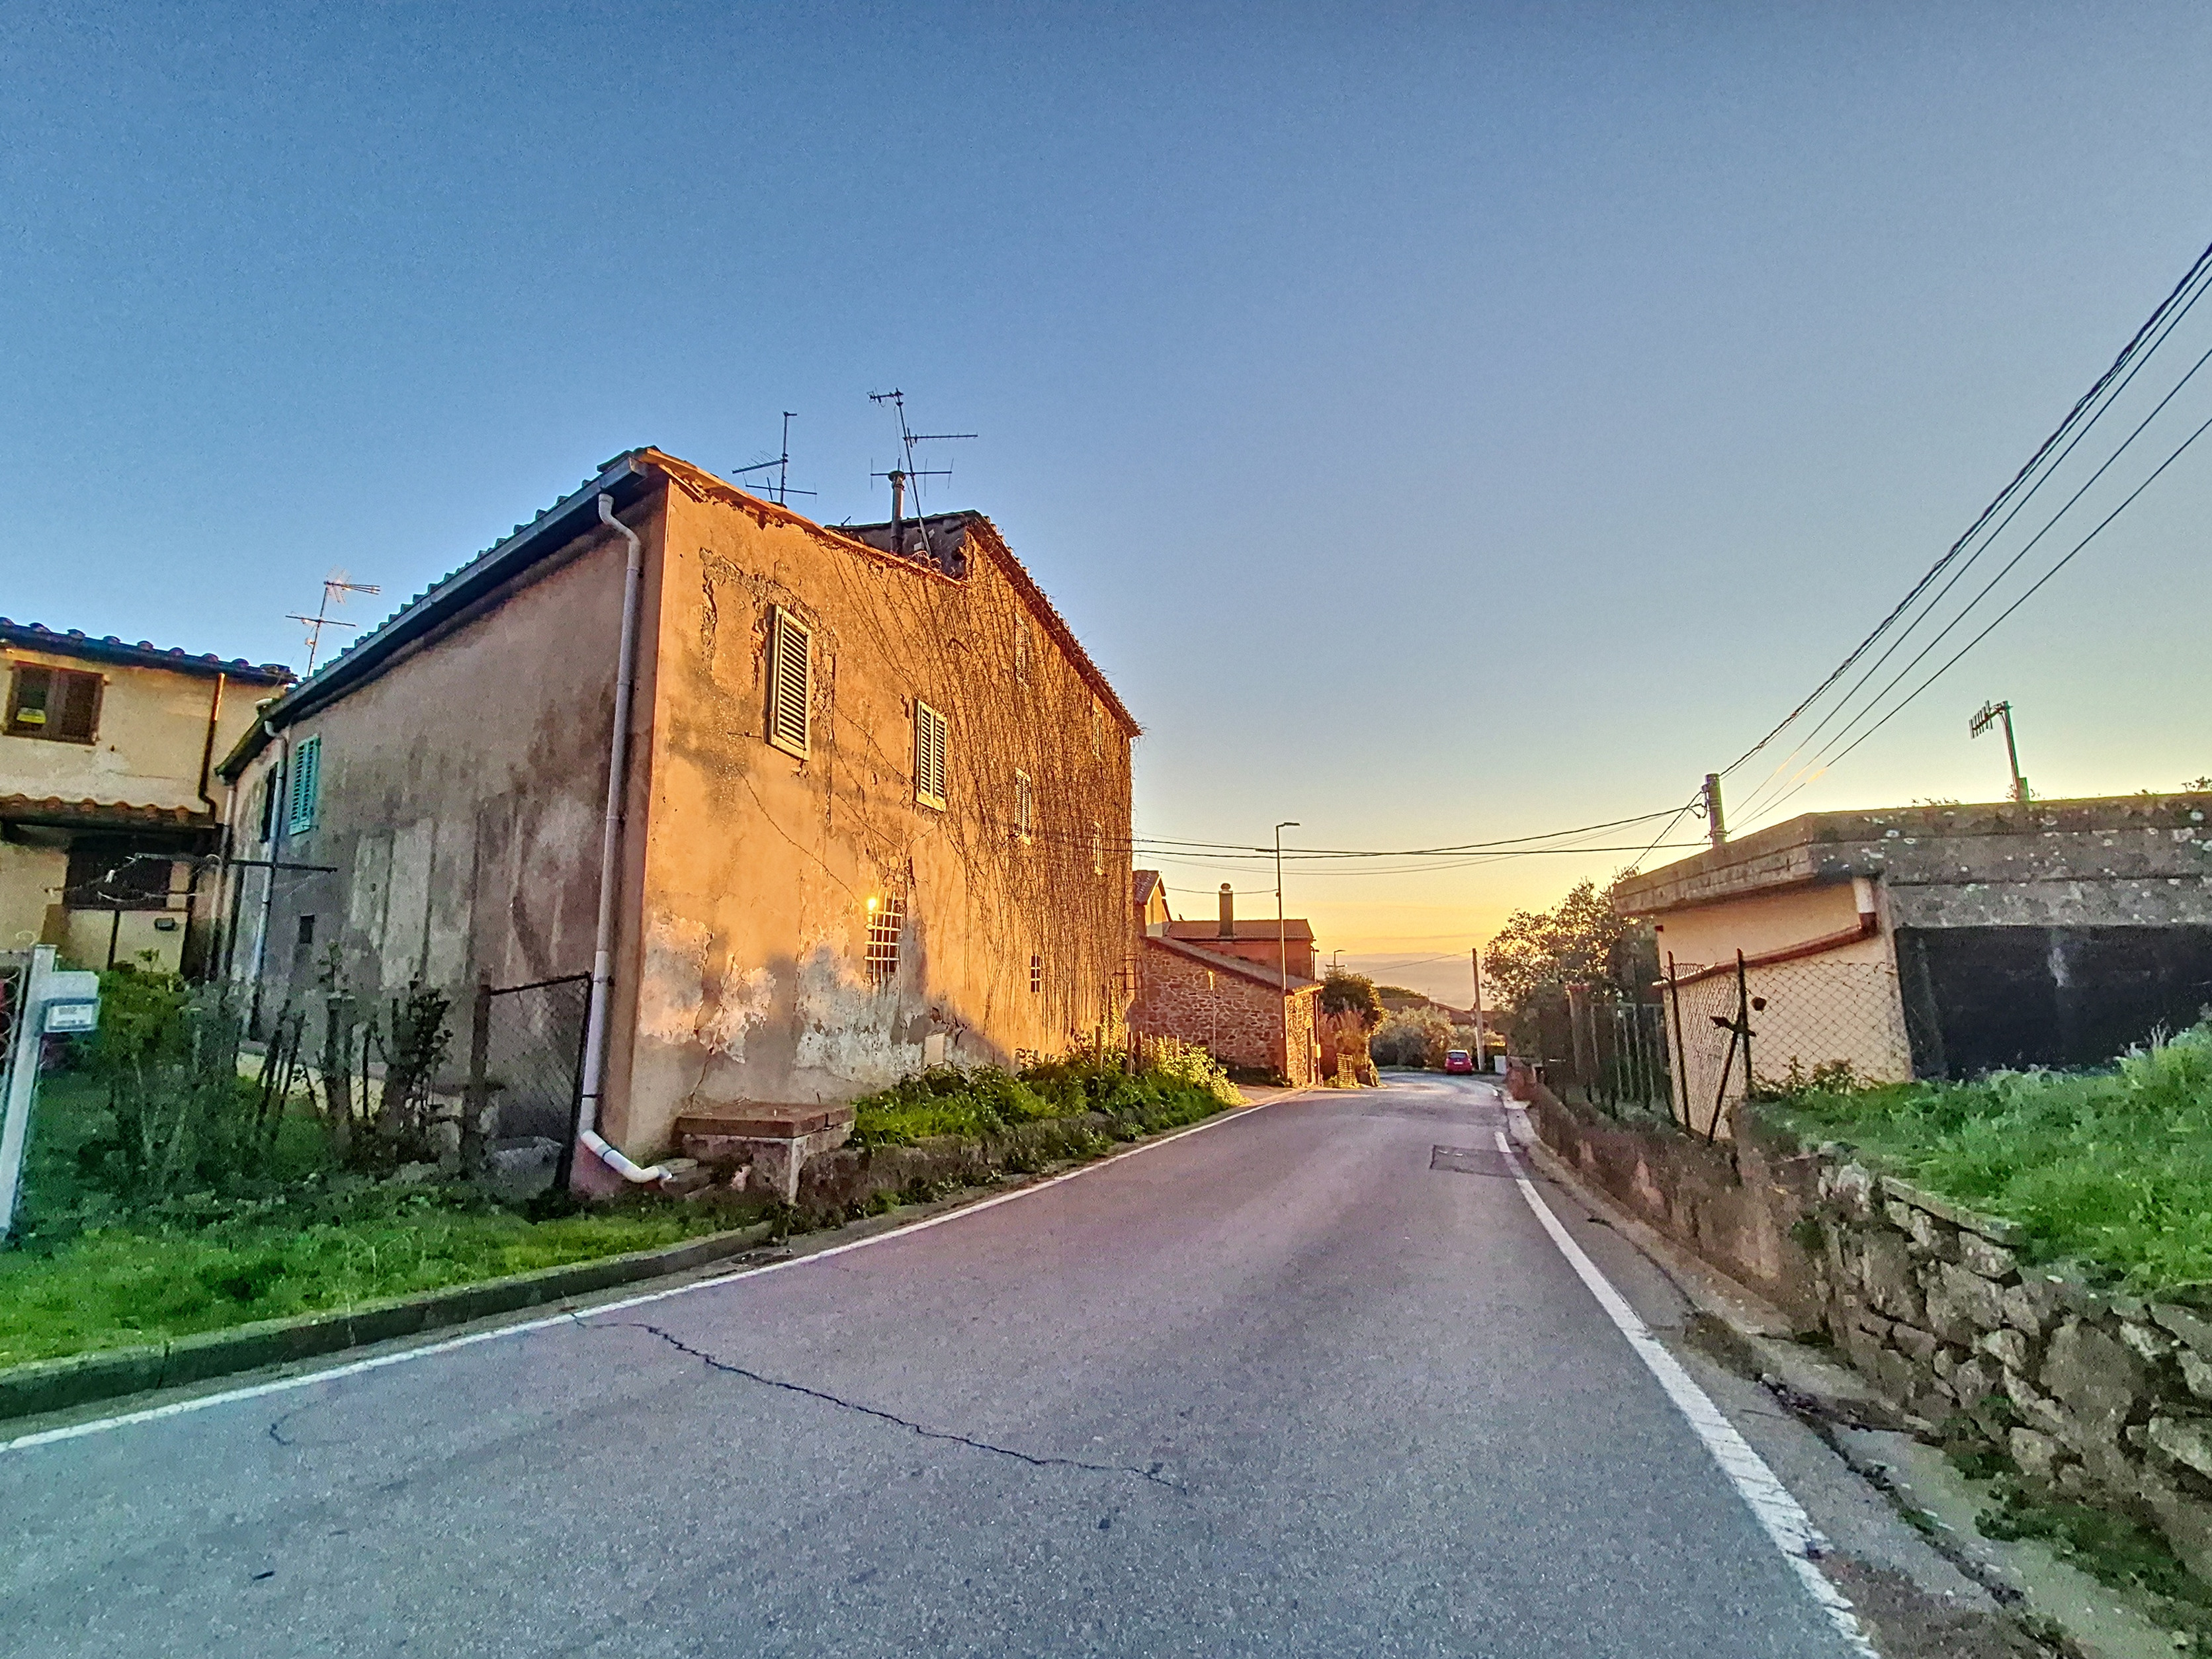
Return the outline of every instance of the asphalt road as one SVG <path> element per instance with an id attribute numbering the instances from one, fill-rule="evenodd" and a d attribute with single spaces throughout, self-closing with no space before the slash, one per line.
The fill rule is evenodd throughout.
<path id="1" fill-rule="evenodd" d="M 34 1656 L 676 1655 L 1109 1655 L 1833 1656 L 1848 1651 L 1680 1413 L 1561 1255 L 1492 1152 L 1468 1173 L 1431 1167 L 1437 1146 L 1488 1150 L 1503 1115 L 1486 1085 L 1456 1079 L 1289 1099 L 938 1225 L 730 1282 L 382 1369 L 0 1454 L 0 1652 Z"/>

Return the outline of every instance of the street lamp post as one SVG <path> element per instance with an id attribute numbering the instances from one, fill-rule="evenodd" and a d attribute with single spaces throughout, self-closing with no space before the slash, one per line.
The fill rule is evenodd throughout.
<path id="1" fill-rule="evenodd" d="M 1274 826 L 1275 892 L 1278 906 L 1279 940 L 1279 965 L 1281 991 L 1287 995 L 1286 924 L 1285 921 L 1281 860 L 1282 854 L 1280 830 L 1289 827 L 1302 827 L 1297 821 L 1285 821 Z"/>

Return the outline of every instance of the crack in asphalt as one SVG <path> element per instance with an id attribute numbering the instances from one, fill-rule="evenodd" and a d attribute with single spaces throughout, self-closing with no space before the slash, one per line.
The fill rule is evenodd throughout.
<path id="1" fill-rule="evenodd" d="M 925 1439 L 946 1442 L 1008 1458 L 1036 1468 L 1067 1468 L 1100 1474 L 1133 1476 L 1185 1496 L 1187 1488 L 1159 1473 L 1165 1465 L 1156 1462 L 1148 1468 L 1100 1463 L 1062 1456 L 1033 1455 L 957 1432 L 933 1429 L 880 1408 L 860 1403 L 815 1388 L 761 1373 L 725 1359 L 683 1340 L 661 1327 L 641 1322 L 585 1322 L 601 1328 L 629 1328 L 647 1333 L 681 1353 L 697 1359 L 714 1370 L 738 1376 L 762 1386 L 788 1392 L 902 1428 Z"/>

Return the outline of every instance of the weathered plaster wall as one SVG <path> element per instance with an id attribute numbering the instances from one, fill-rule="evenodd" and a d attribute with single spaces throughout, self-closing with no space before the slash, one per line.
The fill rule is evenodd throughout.
<path id="1" fill-rule="evenodd" d="M 67 869 L 67 853 L 58 847 L 27 845 L 0 840 L 0 949 L 13 951 L 41 943 L 60 945 L 59 902 Z"/>
<path id="2" fill-rule="evenodd" d="M 603 530 L 585 538 L 399 657 L 386 672 L 286 730 L 290 744 L 321 736 L 319 822 L 312 830 L 261 842 L 244 812 L 247 856 L 337 866 L 332 875 L 244 873 L 235 973 L 252 975 L 265 892 L 270 892 L 264 1013 L 308 989 L 333 943 L 351 989 L 391 994 L 419 980 L 454 997 L 457 1048 L 465 1048 L 470 991 L 479 980 L 506 987 L 590 970 L 626 544 Z M 632 740 L 629 890 L 634 895 L 641 867 L 652 745 L 641 735 Z M 648 495 L 626 515 L 647 542 L 644 638 L 653 639 L 653 556 L 661 529 L 657 496 Z M 621 1056 L 635 953 L 634 936 L 617 956 L 616 1054 Z M 272 743 L 246 768 L 237 786 L 250 802 L 283 750 Z M 649 662 L 644 665 L 634 726 L 641 732 L 653 710 Z M 299 945 L 301 918 L 313 918 L 313 945 Z"/>
<path id="3" fill-rule="evenodd" d="M 1849 880 L 1779 888 L 1750 896 L 1668 911 L 1654 921 L 1662 964 L 1672 954 L 1678 970 L 1732 963 L 1739 950 L 1750 957 L 1850 931 L 1856 925 L 1858 915 L 1853 885 Z M 1888 939 L 1877 934 L 1823 953 L 1831 959 L 1890 963 Z"/>
<path id="4" fill-rule="evenodd" d="M 91 745 L 0 733 L 0 794 L 179 808 L 202 814 L 210 811 L 198 793 L 200 763 L 216 686 L 216 678 L 94 660 L 10 645 L 5 652 L 9 670 L 20 662 L 100 674 L 105 682 L 94 741 Z M 257 701 L 271 695 L 271 687 L 233 682 L 225 688 L 213 756 L 219 760 L 252 724 Z"/>
<path id="5" fill-rule="evenodd" d="M 1025 605 L 995 557 L 971 535 L 965 579 L 857 548 L 780 515 L 672 489 L 653 732 L 651 848 L 644 877 L 644 964 L 630 1105 L 610 1130 L 633 1153 L 658 1149 L 674 1115 L 746 1102 L 794 1103 L 848 1100 L 920 1068 L 939 1048 L 950 1061 L 1009 1063 L 1022 1050 L 1055 1052 L 1121 1019 L 1127 995 L 1129 734 L 1110 714 L 1095 723 L 1091 686 L 1034 622 L 1026 676 L 1016 674 L 1015 633 Z M 766 742 L 763 691 L 770 610 L 784 605 L 811 628 L 812 750 L 799 759 Z M 921 805 L 913 788 L 914 702 L 919 697 L 947 718 L 947 810 Z M 874 988 L 865 968 L 870 902 L 905 905 L 896 975 Z M 1018 769 L 1032 779 L 1036 832 L 1026 843 L 1013 833 Z M 1042 988 L 1031 991 L 1031 957 L 1041 958 Z"/>

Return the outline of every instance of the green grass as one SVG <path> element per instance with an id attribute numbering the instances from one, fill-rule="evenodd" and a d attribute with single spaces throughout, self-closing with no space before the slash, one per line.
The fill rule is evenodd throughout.
<path id="1" fill-rule="evenodd" d="M 860 1146 L 906 1145 L 945 1134 L 985 1140 L 1000 1137 L 1022 1126 L 1094 1112 L 1108 1116 L 1121 1139 L 1196 1121 L 1242 1101 L 1224 1074 L 1200 1053 L 1171 1053 L 1135 1074 L 1124 1071 L 1116 1061 L 1098 1062 L 1082 1058 L 1044 1063 L 1016 1075 L 994 1068 L 935 1067 L 858 1103 L 851 1143 Z"/>
<path id="2" fill-rule="evenodd" d="M 51 1248 L 31 1247 L 0 1255 L 0 1366 L 208 1331 L 270 1318 L 354 1308 L 379 1300 L 672 1243 L 690 1237 L 744 1224 L 755 1217 L 716 1205 L 648 1199 L 539 1221 L 454 1188 L 363 1187 L 353 1191 L 235 1206 L 220 1218 L 196 1225 L 188 1216 L 128 1221 L 88 1229 Z"/>
<path id="3" fill-rule="evenodd" d="M 2077 1261 L 2096 1276 L 2143 1291 L 2212 1280 L 2212 1024 L 2123 1058 L 2112 1072 L 2000 1073 L 1972 1084 L 1911 1084 L 1860 1089 L 1804 1089 L 1761 1106 L 1762 1115 L 1808 1142 L 1832 1140 L 1851 1144 L 1869 1164 L 2025 1228 L 2030 1260 Z"/>

